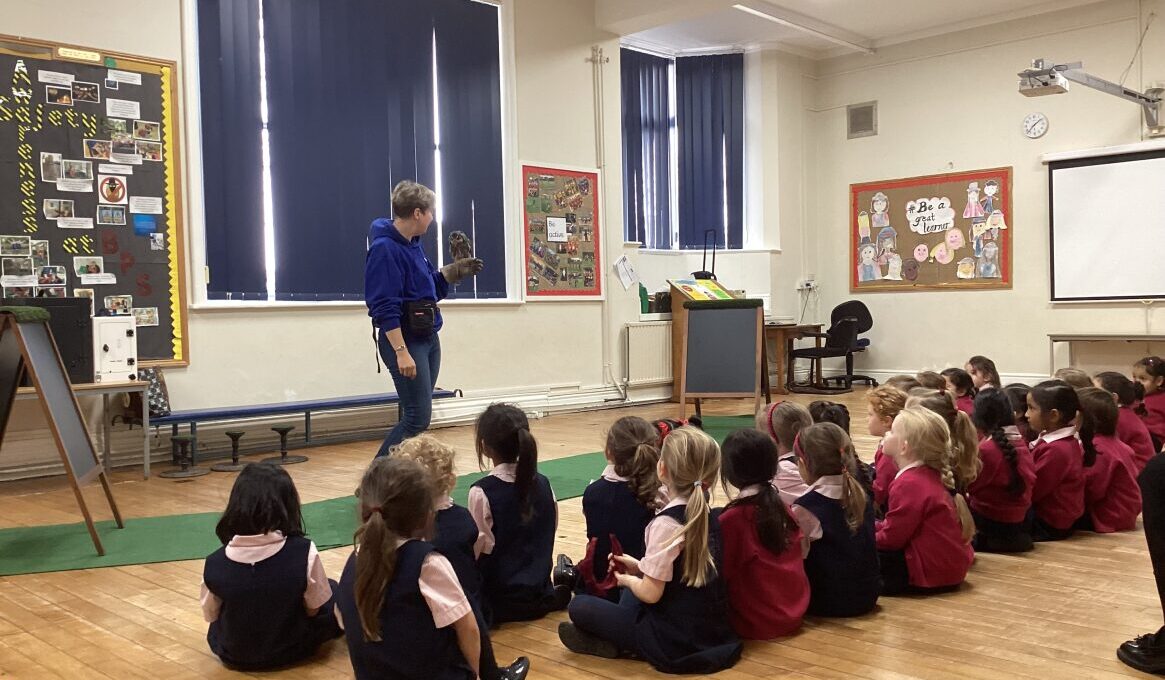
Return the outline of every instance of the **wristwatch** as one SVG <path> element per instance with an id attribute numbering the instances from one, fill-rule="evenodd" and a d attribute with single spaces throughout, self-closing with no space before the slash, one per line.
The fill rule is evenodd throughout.
<path id="1" fill-rule="evenodd" d="M 403 344 L 401 346 L 393 348 L 396 353 L 398 353 L 407 349 L 407 345 Z"/>

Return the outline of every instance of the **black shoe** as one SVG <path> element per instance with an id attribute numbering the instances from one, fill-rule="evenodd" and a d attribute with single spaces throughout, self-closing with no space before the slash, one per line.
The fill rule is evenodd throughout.
<path id="1" fill-rule="evenodd" d="M 1139 636 L 1132 640 L 1124 642 L 1117 650 L 1117 657 L 1128 666 L 1146 673 L 1160 673 L 1165 672 L 1165 645 L 1159 639 L 1156 633 Z"/>
<path id="2" fill-rule="evenodd" d="M 574 652 L 606 658 L 615 659 L 619 657 L 619 650 L 614 644 L 580 630 L 570 622 L 561 622 L 558 628 L 558 633 L 560 640 L 566 648 Z"/>
<path id="3" fill-rule="evenodd" d="M 565 587 L 571 590 L 575 589 L 579 576 L 577 570 L 570 558 L 564 554 L 557 555 L 556 565 L 552 572 L 552 582 L 555 587 Z"/>
<path id="4" fill-rule="evenodd" d="M 498 680 L 523 680 L 527 677 L 530 667 L 530 662 L 527 657 L 523 656 L 516 659 L 511 665 L 499 669 Z"/>

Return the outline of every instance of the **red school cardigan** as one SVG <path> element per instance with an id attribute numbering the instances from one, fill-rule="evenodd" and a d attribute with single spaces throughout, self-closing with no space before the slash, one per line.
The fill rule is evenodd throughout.
<path id="1" fill-rule="evenodd" d="M 980 440 L 979 449 L 982 468 L 978 476 L 968 487 L 967 493 L 969 506 L 977 514 L 997 522 L 1015 524 L 1023 522 L 1030 507 L 1036 475 L 1032 455 L 1025 441 L 1019 436 L 1008 438 L 1016 452 L 1017 472 L 1025 487 L 1018 495 L 1008 491 L 1012 470 L 1000 447 L 989 436 Z"/>
<path id="2" fill-rule="evenodd" d="M 742 639 L 764 640 L 791 634 L 799 628 L 810 601 L 810 590 L 802 557 L 802 532 L 796 528 L 790 533 L 787 548 L 779 554 L 770 551 L 759 541 L 755 506 L 746 504 L 725 509 L 719 516 L 723 544 L 722 575 L 726 584 L 731 607 L 729 611 L 731 626 Z"/>
<path id="3" fill-rule="evenodd" d="M 1115 437 L 1098 435 L 1092 439 L 1098 454 L 1092 467 L 1084 467 L 1085 485 L 1084 499 L 1086 511 L 1091 518 L 1094 530 L 1098 533 L 1107 533 L 1134 529 L 1141 510 L 1141 494 L 1136 479 L 1137 472 L 1131 448 Z"/>
<path id="4" fill-rule="evenodd" d="M 1032 497 L 1032 503 L 1037 517 L 1048 525 L 1060 530 L 1068 530 L 1084 512 L 1084 495 L 1083 450 L 1075 435 L 1049 442 L 1037 438 L 1032 450 L 1035 465 L 1036 479 Z"/>
<path id="5" fill-rule="evenodd" d="M 904 550 L 910 584 L 917 587 L 932 588 L 957 585 L 963 582 L 974 558 L 973 547 L 962 539 L 962 531 L 951 494 L 942 483 L 938 471 L 925 466 L 905 470 L 892 481 L 889 497 L 889 508 L 884 519 L 876 522 L 876 545 L 879 550 L 888 551 Z"/>
<path id="6" fill-rule="evenodd" d="M 898 471 L 898 466 L 891 457 L 883 453 L 882 443 L 880 441 L 874 457 L 874 468 L 875 474 L 872 487 L 876 508 L 886 508 L 890 485 Z"/>
<path id="7" fill-rule="evenodd" d="M 1137 468 L 1137 474 L 1141 471 L 1156 452 L 1151 439 L 1149 430 L 1142 419 L 1128 406 L 1123 406 L 1118 409 L 1118 419 L 1116 433 L 1117 438 L 1131 448 Z"/>
<path id="8" fill-rule="evenodd" d="M 1143 403 L 1147 411 L 1146 415 L 1141 417 L 1151 435 L 1157 438 L 1157 440 L 1165 442 L 1165 391 L 1158 391 L 1144 397 Z"/>

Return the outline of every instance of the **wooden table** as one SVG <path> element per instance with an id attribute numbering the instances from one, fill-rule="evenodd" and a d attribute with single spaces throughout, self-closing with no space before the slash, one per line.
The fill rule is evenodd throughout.
<path id="1" fill-rule="evenodd" d="M 1056 369 L 1055 362 L 1055 344 L 1061 342 L 1069 343 L 1069 366 L 1075 366 L 1075 359 L 1071 343 L 1078 342 L 1099 342 L 1110 341 L 1143 342 L 1147 343 L 1156 342 L 1165 342 L 1165 335 L 1153 334 L 1119 333 L 1097 333 L 1093 334 L 1048 334 L 1049 342 L 1049 373 L 1054 373 Z"/>
<path id="2" fill-rule="evenodd" d="M 77 397 L 102 395 L 102 406 L 103 466 L 109 471 L 111 450 L 110 443 L 111 421 L 109 410 L 111 395 L 137 392 L 142 394 L 143 475 L 149 479 L 150 473 L 149 410 L 147 397 L 148 381 L 111 381 L 100 383 L 86 383 L 72 384 L 71 388 Z M 35 387 L 22 387 L 17 389 L 16 400 L 37 398 Z"/>
<path id="3" fill-rule="evenodd" d="M 762 351 L 765 355 L 764 364 L 764 383 L 763 387 L 767 400 L 771 401 L 771 396 L 774 392 L 781 395 L 789 394 L 786 384 L 791 376 L 787 376 L 789 353 L 793 350 L 795 341 L 808 336 L 813 333 L 821 333 L 822 324 L 774 324 L 765 324 L 764 331 L 764 339 Z M 775 387 L 770 384 L 768 376 L 769 357 L 767 348 L 770 340 L 774 343 L 777 355 L 773 360 L 775 365 L 776 383 Z M 816 346 L 821 347 L 821 337 L 816 337 Z"/>

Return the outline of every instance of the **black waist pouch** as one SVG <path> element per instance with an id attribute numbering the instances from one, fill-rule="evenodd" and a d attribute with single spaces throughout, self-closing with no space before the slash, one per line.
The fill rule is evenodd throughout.
<path id="1" fill-rule="evenodd" d="M 414 300 L 404 302 L 403 328 L 413 336 L 425 337 L 433 334 L 436 321 L 437 305 L 434 300 Z"/>

